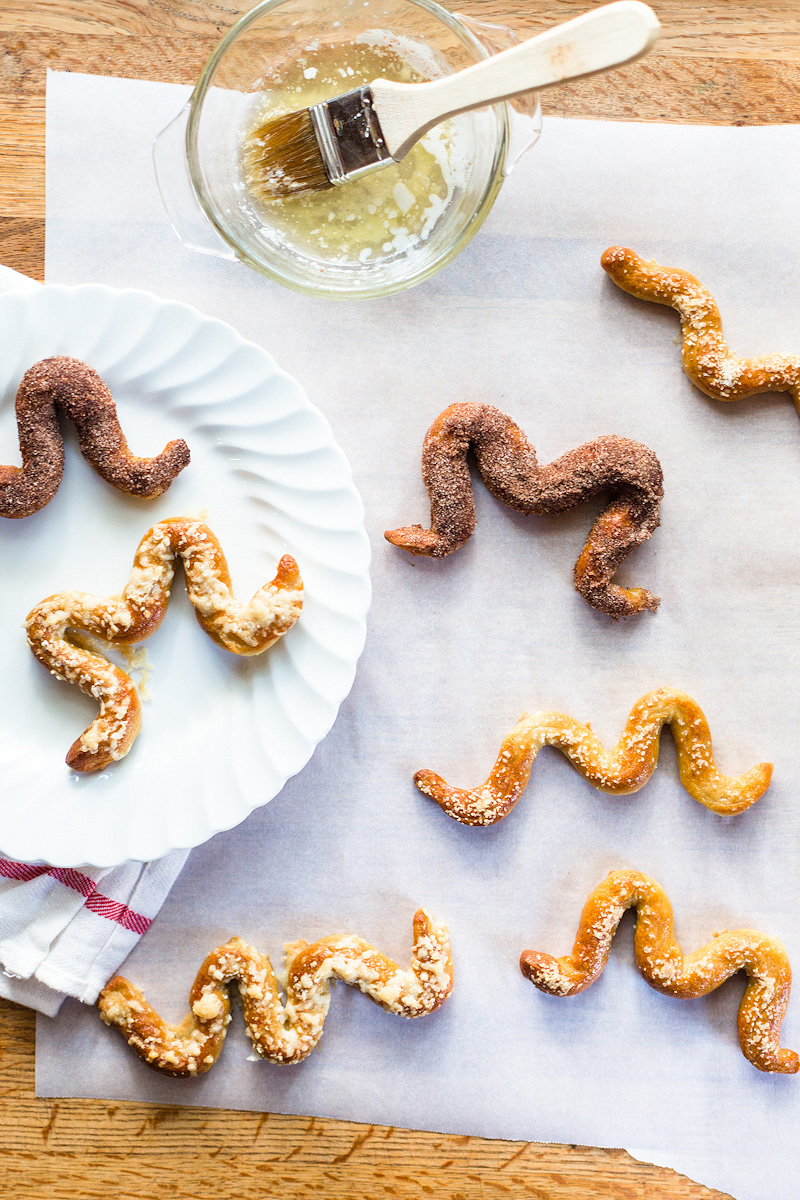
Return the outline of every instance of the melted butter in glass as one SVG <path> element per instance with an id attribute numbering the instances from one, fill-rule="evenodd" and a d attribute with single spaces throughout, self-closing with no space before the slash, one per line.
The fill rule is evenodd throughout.
<path id="1" fill-rule="evenodd" d="M 265 235 L 275 238 L 315 257 L 340 262 L 384 260 L 412 248 L 427 237 L 450 198 L 459 174 L 451 124 L 446 122 L 432 130 L 414 146 L 404 160 L 336 188 L 262 203 L 250 191 L 250 198 L 264 224 Z M 430 58 L 429 52 L 409 44 L 379 44 L 377 35 L 366 35 L 362 41 L 338 44 L 312 44 L 294 61 L 279 65 L 265 80 L 265 97 L 252 111 L 248 129 L 257 128 L 264 120 L 318 103 L 381 77 L 404 82 L 419 82 L 434 75 L 434 69 L 422 74 L 418 66 Z M 409 49 L 421 52 L 413 67 L 402 51 Z"/>

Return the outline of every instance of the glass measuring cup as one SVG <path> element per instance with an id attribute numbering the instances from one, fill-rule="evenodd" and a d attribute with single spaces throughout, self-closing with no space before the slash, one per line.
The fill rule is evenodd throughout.
<path id="1" fill-rule="evenodd" d="M 234 26 L 211 55 L 185 108 L 156 138 L 154 154 L 157 182 L 177 236 L 190 248 L 245 263 L 278 282 L 299 291 L 330 298 L 364 298 L 392 294 L 424 280 L 451 260 L 469 241 L 488 214 L 504 178 L 516 161 L 537 139 L 542 125 L 536 94 L 453 118 L 459 145 L 469 147 L 443 206 L 425 235 L 360 259 L 332 258 L 279 233 L 270 221 L 269 206 L 255 204 L 244 182 L 241 154 L 244 131 L 256 105 L 269 98 L 270 78 L 280 71 L 284 78 L 296 62 L 300 85 L 303 54 L 311 45 L 350 46 L 381 34 L 397 44 L 410 46 L 425 78 L 460 70 L 518 42 L 511 30 L 452 14 L 431 0 L 265 0 Z M 346 91 L 366 80 L 347 78 L 339 90 Z"/>

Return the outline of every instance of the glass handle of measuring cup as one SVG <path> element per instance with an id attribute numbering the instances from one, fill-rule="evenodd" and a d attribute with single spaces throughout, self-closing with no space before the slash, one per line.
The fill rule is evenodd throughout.
<path id="1" fill-rule="evenodd" d="M 542 129 L 542 117 L 539 96 L 535 90 L 519 96 L 507 103 L 509 122 L 509 142 L 503 174 L 508 176 L 520 160 L 538 142 Z M 521 40 L 514 31 L 504 25 L 481 21 L 457 11 L 454 15 L 491 53 L 495 54 L 519 44 Z"/>
<path id="2" fill-rule="evenodd" d="M 155 139 L 152 152 L 157 184 L 172 227 L 181 241 L 190 249 L 232 261 L 238 261 L 236 255 L 226 241 L 219 235 L 199 203 L 189 173 L 186 150 L 186 133 L 190 107 L 188 103 Z"/>

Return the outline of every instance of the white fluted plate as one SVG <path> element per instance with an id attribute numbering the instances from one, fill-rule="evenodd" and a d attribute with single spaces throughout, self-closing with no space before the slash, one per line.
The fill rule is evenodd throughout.
<path id="1" fill-rule="evenodd" d="M 65 426 L 66 468 L 60 490 L 44 511 L 22 520 L 0 519 L 0 847 L 7 856 L 62 866 L 107 866 L 200 844 L 216 832 L 232 827 L 279 792 L 286 780 L 302 769 L 330 728 L 351 685 L 363 643 L 370 595 L 369 552 L 362 507 L 345 455 L 334 442 L 330 426 L 299 385 L 263 350 L 222 322 L 145 292 L 91 285 L 75 287 L 47 286 L 28 293 L 0 297 L 0 463 L 20 464 L 13 403 L 23 371 L 41 358 L 65 353 L 97 368 L 113 392 L 130 449 L 141 456 L 156 454 L 172 437 L 186 438 L 193 461 L 163 496 L 152 502 L 122 495 L 100 478 L 81 457 L 73 427 Z M 123 590 L 138 542 L 154 521 L 202 508 L 228 559 L 236 594 L 245 599 L 272 577 L 282 553 L 296 557 L 306 586 L 303 613 L 291 631 L 263 655 L 242 659 L 215 646 L 196 622 L 179 571 L 165 621 L 144 647 L 151 665 L 140 735 L 128 757 L 102 773 L 78 775 L 65 766 L 65 752 L 98 711 L 96 702 L 48 674 L 31 655 L 22 625 L 32 606 L 56 591 L 77 589 L 107 596 Z"/>

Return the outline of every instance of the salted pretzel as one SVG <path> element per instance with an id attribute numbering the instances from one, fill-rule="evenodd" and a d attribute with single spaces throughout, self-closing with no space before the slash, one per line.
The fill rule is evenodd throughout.
<path id="1" fill-rule="evenodd" d="M 683 341 L 682 358 L 684 370 L 694 384 L 709 397 L 719 401 L 735 401 L 765 392 L 789 392 L 800 411 L 800 355 L 775 354 L 741 359 L 732 354 L 724 337 L 722 323 L 717 305 L 709 292 L 694 276 L 679 268 L 665 268 L 654 262 L 642 260 L 632 249 L 616 246 L 605 250 L 601 259 L 602 266 L 618 286 L 638 298 L 674 308 L 680 315 Z"/>
<path id="2" fill-rule="evenodd" d="M 201 626 L 217 645 L 238 655 L 259 655 L 292 627 L 302 608 L 303 586 L 296 561 L 289 555 L 282 556 L 274 580 L 260 588 L 247 604 L 233 596 L 227 562 L 214 533 L 204 524 L 187 516 L 166 519 L 153 526 L 139 544 L 128 583 L 121 596 L 102 598 L 81 592 L 62 592 L 45 599 L 30 612 L 26 621 L 28 642 L 36 658 L 53 674 L 74 684 L 100 702 L 100 714 L 74 743 L 65 760 L 73 770 L 84 772 L 100 770 L 127 755 L 141 727 L 140 701 L 130 676 L 76 639 L 73 631 L 83 631 L 114 645 L 129 645 L 149 637 L 158 627 L 167 611 L 176 555 L 183 560 L 187 592 Z"/>
<path id="3" fill-rule="evenodd" d="M 567 453 L 548 465 L 538 465 L 535 449 L 518 426 L 505 413 L 488 404 L 460 403 L 443 410 L 428 431 L 423 444 L 422 475 L 431 502 L 431 529 L 416 525 L 385 532 L 388 541 L 414 554 L 441 559 L 466 543 L 475 528 L 475 516 L 467 454 L 473 449 L 485 485 L 497 498 L 520 513 L 542 515 L 565 512 L 601 492 L 611 492 L 614 497 L 596 520 L 574 570 L 575 587 L 589 604 L 612 617 L 628 616 L 658 606 L 659 599 L 643 588 L 623 588 L 610 582 L 622 562 L 633 548 L 649 538 L 659 523 L 659 507 L 663 492 L 661 467 L 654 453 L 642 444 L 617 436 L 601 437 Z"/>
<path id="4" fill-rule="evenodd" d="M 182 439 L 170 442 L 160 454 L 152 458 L 138 458 L 131 453 L 119 423 L 115 402 L 106 384 L 93 368 L 74 358 L 58 356 L 39 361 L 26 372 L 19 386 L 16 399 L 16 415 L 22 467 L 0 466 L 0 517 L 24 518 L 44 508 L 57 492 L 64 470 L 64 445 L 57 410 L 76 425 L 82 454 L 105 480 L 120 491 L 149 499 L 161 495 L 190 461 L 189 447 Z"/>
<path id="5" fill-rule="evenodd" d="M 497 823 L 514 807 L 528 784 L 532 766 L 540 749 L 546 745 L 557 747 L 588 782 L 600 791 L 623 796 L 638 791 L 650 778 L 658 762 L 660 734 L 664 725 L 669 725 L 675 742 L 681 783 L 693 798 L 714 812 L 730 815 L 741 813 L 763 796 L 771 781 L 772 763 L 761 763 L 737 779 L 721 775 L 716 768 L 708 723 L 698 704 L 689 695 L 673 689 L 661 688 L 645 694 L 632 708 L 620 741 L 611 752 L 607 751 L 589 727 L 560 712 L 525 713 L 503 742 L 495 764 L 486 782 L 471 790 L 453 788 L 431 770 L 420 770 L 413 776 L 418 788 L 438 803 L 447 814 L 465 825 L 480 826 Z"/>
<path id="6" fill-rule="evenodd" d="M 329 981 L 339 979 L 358 988 L 388 1012 L 411 1019 L 434 1012 L 448 997 L 453 987 L 453 971 L 447 926 L 437 924 L 423 908 L 414 913 L 411 968 L 406 971 L 362 939 L 351 935 L 324 938 L 310 944 L 301 941 L 286 946 L 286 999 L 283 1003 L 269 958 L 237 937 L 212 952 L 201 966 L 190 993 L 190 1012 L 179 1025 L 168 1025 L 128 980 L 118 975 L 100 993 L 98 1004 L 103 1022 L 119 1027 L 130 1044 L 146 1064 L 170 1076 L 187 1077 L 205 1072 L 214 1064 L 222 1048 L 230 1018 L 230 984 L 236 981 L 243 1006 L 247 1033 L 257 1054 L 275 1064 L 294 1064 L 304 1060 L 319 1041 L 330 1002 Z"/>
<path id="7" fill-rule="evenodd" d="M 558 959 L 537 951 L 524 950 L 520 958 L 520 970 L 538 989 L 556 996 L 574 996 L 592 985 L 605 968 L 613 938 L 623 915 L 628 908 L 636 908 L 634 955 L 637 967 L 651 987 L 673 997 L 691 999 L 706 996 L 741 969 L 749 976 L 739 1009 L 737 1024 L 741 1049 L 746 1058 L 761 1071 L 794 1074 L 800 1067 L 800 1060 L 794 1051 L 780 1048 L 780 1029 L 787 1008 L 791 989 L 791 970 L 787 952 L 778 939 L 747 928 L 715 934 L 709 943 L 685 957 L 674 937 L 672 906 L 665 892 L 652 878 L 632 870 L 613 871 L 590 895 L 583 909 L 571 955 Z"/>

